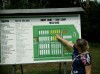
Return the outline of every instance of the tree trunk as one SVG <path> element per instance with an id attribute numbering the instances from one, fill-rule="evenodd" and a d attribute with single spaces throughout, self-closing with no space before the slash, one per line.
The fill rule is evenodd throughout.
<path id="1" fill-rule="evenodd" d="M 90 0 L 86 0 L 86 8 L 89 8 L 91 6 L 89 4 Z"/>

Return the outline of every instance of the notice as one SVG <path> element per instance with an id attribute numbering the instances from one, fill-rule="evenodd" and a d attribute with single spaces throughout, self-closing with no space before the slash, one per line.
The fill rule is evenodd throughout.
<path id="1" fill-rule="evenodd" d="M 16 47 L 17 45 L 16 50 L 17 48 L 16 53 L 16 59 L 17 63 L 24 63 L 22 62 L 26 63 L 32 61 L 32 57 L 33 53 L 32 50 L 33 52 L 33 47 L 32 42 L 33 44 L 32 39 L 32 33 L 31 24 L 26 23 L 22 22 L 24 23 L 20 22 L 15 24 L 16 26 Z M 28 24 L 28 25 L 27 26 L 27 24 Z"/>
<path id="2" fill-rule="evenodd" d="M 0 38 L 1 42 L 0 40 L 1 44 L 1 63 L 6 63 L 7 62 L 12 63 L 13 61 L 13 64 L 16 60 L 15 59 L 15 46 L 16 48 L 15 43 L 16 43 L 15 36 L 15 26 L 13 24 L 9 24 L 9 22 L 4 23 L 6 22 L 2 23 L 0 26 L 0 30 L 1 34 L 0 33 Z M 13 55 L 13 56 L 12 57 L 12 55 Z M 13 59 L 13 60 L 12 61 L 12 59 Z"/>
<path id="3" fill-rule="evenodd" d="M 8 21 L 4 19 L 5 20 L 1 20 L 0 25 L 0 63 L 3 64 L 13 64 L 26 63 L 33 62 L 33 51 L 32 53 L 33 49 L 33 44 L 32 35 L 33 37 L 32 31 L 32 27 L 30 23 L 23 21 L 25 22 L 19 21 L 15 22 L 17 21 L 13 19 L 8 20 Z"/>

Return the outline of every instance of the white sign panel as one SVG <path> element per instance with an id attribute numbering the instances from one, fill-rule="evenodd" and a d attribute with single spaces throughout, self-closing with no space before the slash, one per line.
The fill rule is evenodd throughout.
<path id="1" fill-rule="evenodd" d="M 40 54 L 44 53 L 44 49 L 43 51 L 39 49 L 41 46 L 41 49 L 43 44 L 40 44 L 39 48 L 37 49 L 35 49 L 35 41 L 34 43 L 35 37 L 34 30 L 35 26 L 41 27 L 40 28 L 43 26 L 47 26 L 48 24 L 48 26 L 67 25 L 74 25 L 75 28 L 79 35 L 78 37 L 81 37 L 80 22 L 80 15 L 75 15 L 71 16 L 71 15 L 69 16 L 65 15 L 67 16 L 62 16 L 56 17 L 58 16 L 46 17 L 39 17 L 31 18 L 33 17 L 29 18 L 0 18 L 0 62 L 1 66 L 3 64 L 19 64 L 32 63 L 49 62 L 54 62 L 67 61 L 71 61 L 71 59 L 63 59 L 57 60 L 59 59 L 55 59 L 53 58 L 58 58 L 58 56 L 56 55 L 53 57 L 50 56 L 52 55 L 42 55 L 44 56 L 40 55 Z M 51 28 L 45 27 L 44 29 L 46 28 L 50 30 L 46 31 L 43 31 L 44 33 L 46 32 L 53 31 L 55 29 L 51 30 L 52 26 Z M 48 49 L 46 50 L 45 51 L 46 54 L 49 53 L 50 54 L 51 54 L 51 50 L 50 48 L 50 53 L 49 52 L 49 50 Z M 62 36 L 65 38 L 72 38 L 72 36 L 68 35 L 70 36 Z M 46 56 L 48 56 L 47 58 L 50 57 L 51 59 L 45 59 L 44 60 L 42 59 L 47 57 Z M 50 47 L 47 45 L 43 45 L 47 48 L 48 48 Z M 61 55 L 60 58 L 62 58 L 64 58 L 61 53 Z M 73 33 L 73 36 L 77 35 L 75 34 L 77 33 Z M 60 49 L 58 52 L 60 55 Z M 59 30 L 55 30 L 56 31 L 57 31 L 58 34 L 58 31 Z M 49 40 L 49 38 L 45 39 L 48 40 Z M 55 52 L 57 54 L 55 49 L 54 53 Z M 61 52 L 62 54 L 63 52 L 62 50 L 61 50 L 62 52 Z M 37 29 L 41 30 L 39 28 Z M 40 33 L 41 31 L 39 31 L 39 32 Z M 39 36 L 38 39 L 40 38 Z M 34 52 L 37 51 L 36 53 Z M 38 43 L 37 45 L 39 45 Z M 40 57 L 44 57 L 42 58 Z"/>

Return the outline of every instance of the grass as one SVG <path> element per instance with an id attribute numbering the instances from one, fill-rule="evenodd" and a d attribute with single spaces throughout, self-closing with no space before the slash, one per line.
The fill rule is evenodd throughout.
<path id="1" fill-rule="evenodd" d="M 89 45 L 91 45 L 91 50 L 90 51 L 92 58 L 92 74 L 100 74 L 100 44 L 94 43 L 96 44 L 93 43 Z"/>
<path id="2" fill-rule="evenodd" d="M 23 68 L 24 74 L 59 74 L 59 63 L 42 63 L 40 64 L 31 64 L 23 65 Z M 100 44 L 96 43 L 90 43 L 90 50 L 89 50 L 91 54 L 92 58 L 92 73 L 90 74 L 100 74 Z M 13 69 L 11 65 L 8 65 L 4 66 L 0 66 L 0 74 L 13 74 Z M 71 63 L 69 61 L 66 66 L 67 66 L 67 74 L 70 74 L 71 67 Z M 21 74 L 20 67 L 18 64 L 16 67 L 16 74 Z M 60 74 L 64 74 L 63 67 L 63 63 L 61 63 L 61 70 Z"/>

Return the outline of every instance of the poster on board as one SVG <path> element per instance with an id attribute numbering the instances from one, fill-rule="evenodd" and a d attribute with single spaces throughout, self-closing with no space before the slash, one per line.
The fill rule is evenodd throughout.
<path id="1" fill-rule="evenodd" d="M 69 61 L 73 60 L 71 59 L 72 51 L 68 50 L 71 48 L 65 46 L 65 45 L 59 42 L 56 38 L 56 34 L 58 34 L 63 38 L 68 40 L 74 43 L 75 43 L 76 39 L 81 38 L 80 17 L 80 15 L 78 14 L 73 15 L 55 16 L 50 16 L 26 17 L 16 17 L 4 18 L 0 18 L 0 65 L 11 64 L 20 64 L 35 63 L 52 62 L 56 62 Z"/>

